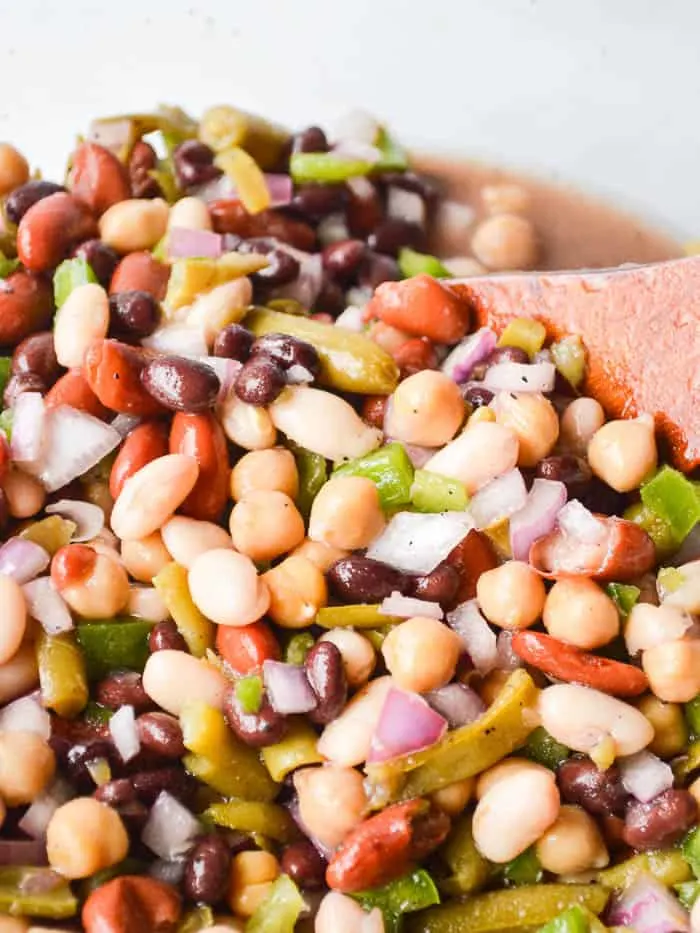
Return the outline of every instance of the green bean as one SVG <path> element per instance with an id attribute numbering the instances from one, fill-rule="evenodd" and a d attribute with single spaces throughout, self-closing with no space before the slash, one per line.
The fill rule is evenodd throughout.
<path id="1" fill-rule="evenodd" d="M 229 800 L 229 801 L 210 805 L 204 813 L 204 817 L 219 826 L 246 833 L 257 833 L 281 843 L 288 843 L 298 836 L 298 830 L 287 810 L 273 803 L 257 801 Z"/>
<path id="2" fill-rule="evenodd" d="M 68 882 L 51 869 L 23 866 L 5 866 L 0 869 L 0 911 L 10 915 L 48 918 L 58 920 L 74 916 L 78 909 L 78 902 Z"/>
<path id="3" fill-rule="evenodd" d="M 89 698 L 89 692 L 85 661 L 73 631 L 55 635 L 48 635 L 43 630 L 38 633 L 36 644 L 37 660 L 43 705 L 65 718 L 74 718 L 85 708 Z"/>

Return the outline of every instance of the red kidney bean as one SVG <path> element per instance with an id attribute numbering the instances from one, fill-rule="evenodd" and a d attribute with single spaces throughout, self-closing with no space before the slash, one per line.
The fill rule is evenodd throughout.
<path id="1" fill-rule="evenodd" d="M 387 396 L 369 396 L 364 399 L 362 406 L 362 419 L 375 428 L 383 428 L 384 419 L 387 400 Z"/>
<path id="2" fill-rule="evenodd" d="M 220 389 L 219 379 L 211 367 L 198 361 L 178 356 L 160 356 L 147 363 L 141 372 L 141 380 L 148 393 L 168 410 L 194 413 L 205 411 L 213 407 Z"/>
<path id="3" fill-rule="evenodd" d="M 158 303 L 165 298 L 170 271 L 169 267 L 155 259 L 150 252 L 140 251 L 126 255 L 119 263 L 112 277 L 109 287 L 110 294 L 133 291 L 144 291 L 149 293 Z"/>
<path id="4" fill-rule="evenodd" d="M 98 239 L 94 238 L 81 243 L 72 251 L 72 256 L 82 258 L 89 264 L 98 280 L 99 284 L 108 289 L 112 277 L 119 262 L 119 256 L 112 248 Z"/>
<path id="5" fill-rule="evenodd" d="M 130 197 L 130 188 L 128 176 L 123 164 L 111 151 L 94 142 L 83 142 L 73 154 L 70 176 L 72 194 L 88 205 L 94 215 L 99 216 L 116 203 Z"/>
<path id="6" fill-rule="evenodd" d="M 128 172 L 131 194 L 134 198 L 153 198 L 162 196 L 162 191 L 157 181 L 149 174 L 157 165 L 157 156 L 151 145 L 140 139 L 135 144 L 131 152 L 128 165 Z"/>
<path id="7" fill-rule="evenodd" d="M 267 406 L 276 399 L 282 391 L 286 383 L 285 375 L 283 370 L 276 361 L 265 355 L 260 354 L 251 358 L 244 364 L 235 381 L 234 388 L 237 396 L 246 403 L 257 406 Z"/>
<path id="8" fill-rule="evenodd" d="M 209 205 L 214 231 L 224 234 L 235 234 L 244 239 L 262 236 L 274 237 L 299 249 L 312 252 L 316 243 L 316 234 L 312 227 L 305 223 L 286 216 L 274 210 L 266 210 L 254 215 L 249 214 L 239 200 L 227 198 L 214 201 Z"/>
<path id="9" fill-rule="evenodd" d="M 326 135 L 320 127 L 314 125 L 308 127 L 302 131 L 294 135 L 292 142 L 292 152 L 328 152 L 329 146 Z"/>
<path id="10" fill-rule="evenodd" d="M 164 712 L 146 712 L 138 717 L 136 723 L 138 734 L 142 747 L 166 758 L 178 759 L 186 754 L 181 726 L 177 718 Z"/>
<path id="11" fill-rule="evenodd" d="M 282 249 L 274 249 L 264 253 L 268 260 L 268 266 L 251 275 L 251 280 L 254 285 L 270 288 L 280 286 L 294 281 L 299 276 L 300 266 L 298 260 Z M 245 252 L 242 248 L 238 251 Z"/>
<path id="12" fill-rule="evenodd" d="M 441 563 L 429 574 L 418 576 L 412 579 L 408 594 L 417 598 L 438 603 L 444 608 L 448 608 L 454 605 L 460 585 L 460 575 L 454 567 L 446 563 Z"/>
<path id="13" fill-rule="evenodd" d="M 36 202 L 25 214 L 19 224 L 17 234 L 17 245 L 18 255 L 25 268 L 34 272 L 45 272 L 54 269 L 80 241 L 93 237 L 96 232 L 95 220 L 88 206 L 70 194 L 59 192 Z"/>
<path id="14" fill-rule="evenodd" d="M 636 802 L 629 806 L 625 815 L 625 825 L 622 836 L 625 842 L 634 849 L 643 851 L 670 847 L 680 840 L 687 831 L 695 825 L 698 813 L 698 806 L 694 797 L 686 790 L 668 789 L 646 803 Z"/>
<path id="15" fill-rule="evenodd" d="M 295 365 L 300 366 L 308 370 L 314 378 L 318 376 L 320 369 L 320 360 L 317 350 L 309 343 L 293 336 L 279 333 L 268 333 L 255 340 L 252 349 L 252 357 L 261 355 L 272 359 L 285 371 Z"/>
<path id="16" fill-rule="evenodd" d="M 211 834 L 198 841 L 187 857 L 183 881 L 183 891 L 188 900 L 214 905 L 224 898 L 228 889 L 231 860 L 231 850 L 221 835 Z"/>
<path id="17" fill-rule="evenodd" d="M 38 376 L 47 388 L 55 383 L 63 371 L 57 360 L 54 346 L 53 333 L 49 331 L 44 331 L 26 337 L 16 346 L 12 356 L 12 373 L 16 375 L 24 373 L 30 373 Z"/>
<path id="18" fill-rule="evenodd" d="M 5 346 L 14 345 L 32 333 L 46 329 L 50 323 L 54 307 L 52 286 L 45 280 L 25 271 L 16 271 L 5 279 L 0 280 L 0 344 Z"/>
<path id="19" fill-rule="evenodd" d="M 404 378 L 427 369 L 437 369 L 439 360 L 433 343 L 428 337 L 413 337 L 402 344 L 392 355 L 400 370 L 401 378 Z"/>
<path id="20" fill-rule="evenodd" d="M 598 816 L 623 814 L 628 799 L 628 795 L 621 782 L 619 769 L 614 765 L 606 770 L 599 770 L 593 761 L 586 757 L 572 757 L 560 765 L 557 771 L 557 781 L 563 798 L 566 802 L 579 805 L 592 814 Z"/>
<path id="21" fill-rule="evenodd" d="M 251 332 L 239 324 L 230 324 L 221 330 L 216 337 L 213 348 L 213 355 L 219 357 L 233 359 L 243 363 L 249 358 L 255 338 Z"/>
<path id="22" fill-rule="evenodd" d="M 126 481 L 143 467 L 152 461 L 168 453 L 168 439 L 167 426 L 162 422 L 149 421 L 136 426 L 126 437 L 112 466 L 109 483 L 110 493 L 114 499 L 118 497 Z"/>
<path id="23" fill-rule="evenodd" d="M 343 209 L 347 198 L 347 188 L 343 185 L 307 183 L 298 187 L 289 208 L 314 224 L 324 217 Z"/>
<path id="24" fill-rule="evenodd" d="M 231 689 L 224 700 L 224 715 L 229 726 L 240 739 L 248 745 L 256 748 L 274 744 L 280 741 L 286 732 L 287 728 L 287 719 L 280 714 L 274 711 L 267 697 L 265 696 L 258 711 L 254 713 L 245 712 L 237 697 L 235 689 Z"/>
<path id="25" fill-rule="evenodd" d="M 475 409 L 488 406 L 494 397 L 494 393 L 490 390 L 480 386 L 474 385 L 463 388 L 463 396 L 465 400 L 471 407 Z"/>
<path id="26" fill-rule="evenodd" d="M 336 645 L 331 642 L 319 641 L 311 649 L 307 655 L 304 664 L 306 675 L 317 699 L 317 707 L 309 713 L 309 719 L 318 724 L 326 724 L 332 721 L 340 714 L 347 700 L 347 684 L 344 671 L 342 654 Z"/>
<path id="27" fill-rule="evenodd" d="M 314 890 L 323 888 L 327 863 L 310 842 L 304 840 L 287 846 L 283 851 L 280 862 L 280 869 L 282 873 L 288 875 L 301 889 Z"/>
<path id="28" fill-rule="evenodd" d="M 39 201 L 53 194 L 66 191 L 64 186 L 53 182 L 41 180 L 32 180 L 13 190 L 6 199 L 4 207 L 7 219 L 17 225 L 29 208 Z"/>
<path id="29" fill-rule="evenodd" d="M 352 183 L 347 186 L 347 192 L 346 217 L 349 230 L 353 237 L 364 238 L 371 234 L 382 220 L 384 212 L 382 201 L 376 185 L 363 178 L 360 183 L 356 185 Z"/>
<path id="30" fill-rule="evenodd" d="M 422 252 L 426 249 L 427 243 L 424 229 L 415 223 L 398 218 L 387 218 L 380 223 L 368 237 L 367 241 L 369 248 L 381 253 L 396 257 L 402 247 L 409 247 Z"/>
<path id="31" fill-rule="evenodd" d="M 102 420 L 107 419 L 112 415 L 91 389 L 81 369 L 72 369 L 62 375 L 45 396 L 45 403 L 48 408 L 57 407 L 61 405 L 67 405 L 92 415 Z"/>
<path id="32" fill-rule="evenodd" d="M 153 703 L 143 687 L 141 674 L 131 671 L 118 671 L 110 674 L 95 685 L 95 698 L 98 703 L 111 709 L 117 709 L 124 705 L 132 705 L 136 711 L 149 709 L 153 708 Z"/>
<path id="33" fill-rule="evenodd" d="M 458 571 L 460 578 L 460 584 L 456 600 L 460 603 L 476 597 L 476 584 L 481 574 L 500 565 L 500 561 L 489 539 L 477 530 L 473 530 L 452 550 L 445 561 Z"/>
<path id="34" fill-rule="evenodd" d="M 152 357 L 140 349 L 112 339 L 95 340 L 85 355 L 85 375 L 90 387 L 104 405 L 116 412 L 145 417 L 162 414 L 165 408 L 147 391 L 140 378 L 141 372 Z"/>
<path id="35" fill-rule="evenodd" d="M 93 795 L 98 800 L 110 806 L 117 808 L 136 801 L 136 793 L 130 778 L 118 778 L 109 781 L 97 787 Z"/>
<path id="36" fill-rule="evenodd" d="M 46 385 L 39 375 L 29 372 L 12 375 L 8 381 L 3 393 L 3 403 L 5 408 L 11 408 L 18 397 L 25 392 L 39 392 L 43 394 L 46 392 Z"/>
<path id="37" fill-rule="evenodd" d="M 196 458 L 199 468 L 198 479 L 192 491 L 179 508 L 182 513 L 193 518 L 210 521 L 218 521 L 229 497 L 229 459 L 227 442 L 222 428 L 216 417 L 209 412 L 196 414 L 177 412 L 173 418 L 169 440 L 169 453 L 182 453 Z"/>
<path id="38" fill-rule="evenodd" d="M 361 556 L 350 556 L 336 561 L 327 572 L 327 580 L 332 591 L 338 598 L 348 603 L 379 602 L 396 591 L 404 593 L 412 586 L 408 576 L 381 562 Z"/>
<path id="39" fill-rule="evenodd" d="M 387 281 L 397 281 L 402 277 L 397 263 L 395 259 L 387 255 L 372 252 L 367 255 L 360 268 L 358 278 L 360 286 L 372 289 Z"/>
<path id="40" fill-rule="evenodd" d="M 148 642 L 149 651 L 152 653 L 163 650 L 178 650 L 190 653 L 185 640 L 178 630 L 174 622 L 170 621 L 163 621 L 155 624 L 151 630 Z"/>
<path id="41" fill-rule="evenodd" d="M 197 140 L 187 140 L 176 147 L 173 153 L 173 162 L 177 181 L 182 188 L 204 184 L 220 176 L 222 171 L 214 165 L 214 154 L 212 148 Z"/>
<path id="42" fill-rule="evenodd" d="M 134 339 L 139 339 L 150 335 L 157 328 L 159 317 L 159 310 L 155 299 L 149 292 L 138 290 L 133 291 L 112 293 L 109 300 L 111 328 L 117 336 Z"/>
<path id="43" fill-rule="evenodd" d="M 86 933 L 170 933 L 176 929 L 181 913 L 180 897 L 171 885 L 146 876 L 119 876 L 95 889 L 87 898 L 82 908 L 82 925 Z"/>
<path id="44" fill-rule="evenodd" d="M 322 252 L 323 270 L 340 283 L 347 285 L 356 273 L 367 253 L 367 245 L 360 239 L 347 239 L 326 246 Z"/>
<path id="45" fill-rule="evenodd" d="M 184 803 L 190 801 L 197 787 L 196 781 L 180 767 L 168 766 L 162 768 L 140 771 L 132 775 L 131 780 L 138 798 L 143 803 L 149 806 L 153 804 L 161 792 L 166 791 Z"/>

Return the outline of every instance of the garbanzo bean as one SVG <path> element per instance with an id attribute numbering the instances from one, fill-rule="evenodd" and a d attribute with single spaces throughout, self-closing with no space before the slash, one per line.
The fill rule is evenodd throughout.
<path id="1" fill-rule="evenodd" d="M 480 607 L 487 619 L 493 624 L 505 629 L 522 629 L 532 625 L 540 618 L 545 602 L 545 588 L 541 577 L 527 564 L 523 562 L 511 560 L 498 567 L 481 574 L 477 582 L 477 599 Z"/>
<path id="2" fill-rule="evenodd" d="M 123 566 L 116 560 L 102 553 L 94 552 L 94 558 L 89 569 L 74 582 L 68 578 L 64 583 L 61 575 L 54 571 L 55 559 L 52 565 L 52 579 L 66 602 L 75 613 L 84 618 L 109 619 L 120 613 L 129 601 L 129 583 L 127 574 Z M 78 545 L 70 545 L 65 550 Z"/>
<path id="3" fill-rule="evenodd" d="M 31 517 L 38 513 L 44 506 L 46 499 L 46 492 L 41 482 L 34 477 L 18 469 L 12 468 L 5 476 L 2 483 L 2 487 L 6 497 L 8 509 L 10 516 L 17 519 L 23 519 Z"/>
<path id="4" fill-rule="evenodd" d="M 59 807 L 52 816 L 47 828 L 47 853 L 50 866 L 68 879 L 86 878 L 101 870 L 116 864 L 126 857 L 129 847 L 129 837 L 117 811 L 91 797 L 78 797 Z"/>
<path id="5" fill-rule="evenodd" d="M 341 653 L 346 680 L 349 687 L 356 688 L 364 685 L 369 679 L 376 665 L 376 652 L 371 642 L 361 633 L 348 628 L 338 628 L 325 633 L 319 640 L 332 642 Z"/>
<path id="6" fill-rule="evenodd" d="M 168 228 L 183 228 L 193 230 L 212 230 L 212 225 L 211 217 L 207 205 L 200 197 L 183 197 L 171 206 L 167 223 Z"/>
<path id="7" fill-rule="evenodd" d="M 227 899 L 230 907 L 239 916 L 250 917 L 266 897 L 272 883 L 280 872 L 280 866 L 276 858 L 270 853 L 261 850 L 240 852 L 232 858 L 229 887 Z"/>
<path id="8" fill-rule="evenodd" d="M 424 693 L 442 686 L 452 678 L 462 649 L 462 643 L 458 635 L 437 619 L 425 617 L 413 617 L 395 626 L 382 643 L 382 652 L 387 668 L 399 687 L 419 693 Z"/>
<path id="9" fill-rule="evenodd" d="M 430 797 L 434 804 L 449 816 L 455 817 L 461 814 L 473 796 L 475 785 L 475 778 L 467 778 L 444 787 L 432 793 Z"/>
<path id="10" fill-rule="evenodd" d="M 319 568 L 323 573 L 327 572 L 334 563 L 342 558 L 347 557 L 349 553 L 347 550 L 335 547 L 324 542 L 313 541 L 307 537 L 292 553 L 297 556 L 302 556 L 309 560 Z"/>
<path id="11" fill-rule="evenodd" d="M 583 649 L 592 650 L 607 644 L 618 635 L 620 626 L 618 610 L 611 598 L 593 581 L 584 577 L 571 577 L 557 581 L 547 595 L 542 616 L 545 629 L 555 638 Z"/>
<path id="12" fill-rule="evenodd" d="M 678 703 L 688 702 L 700 693 L 700 640 L 677 640 L 653 646 L 643 651 L 641 657 L 643 669 L 647 675 L 652 692 L 660 699 L 667 702 Z"/>
<path id="13" fill-rule="evenodd" d="M 645 478 L 655 469 L 658 457 L 654 430 L 654 420 L 648 415 L 636 419 L 611 421 L 601 427 L 590 440 L 587 453 L 590 467 L 597 476 L 618 492 L 629 492 L 637 488 Z"/>
<path id="14" fill-rule="evenodd" d="M 439 371 L 424 370 L 410 376 L 400 383 L 392 396 L 385 415 L 384 428 L 386 434 L 405 443 L 434 447 L 442 446 L 453 438 L 464 420 L 465 406 L 461 391 L 455 382 Z"/>
<path id="15" fill-rule="evenodd" d="M 545 870 L 557 875 L 576 874 L 593 869 L 601 869 L 609 863 L 609 856 L 601 834 L 595 821 L 585 810 L 577 806 L 566 805 L 561 807 L 558 817 L 536 844 L 536 853 L 540 863 Z"/>
<path id="16" fill-rule="evenodd" d="M 510 428 L 517 436 L 519 443 L 518 466 L 523 467 L 533 467 L 551 452 L 557 441 L 559 434 L 559 421 L 556 411 L 550 401 L 542 394 L 533 392 L 520 394 L 502 393 L 498 396 L 498 405 L 496 411 L 496 422 Z"/>
<path id="17" fill-rule="evenodd" d="M 590 441 L 595 434 L 605 423 L 605 414 L 603 408 L 597 400 L 585 396 L 573 400 L 567 407 L 562 415 L 560 425 L 560 440 L 563 446 L 575 453 L 581 455 L 585 455 Z"/>
<path id="18" fill-rule="evenodd" d="M 339 548 L 350 550 L 366 547 L 378 536 L 385 526 L 385 519 L 376 485 L 369 479 L 357 476 L 340 476 L 331 479 L 323 486 L 313 502 L 309 522 L 308 538 L 330 544 Z"/>
<path id="19" fill-rule="evenodd" d="M 167 203 L 162 198 L 148 199 L 138 199 L 134 198 L 118 202 L 107 209 L 99 221 L 100 239 L 121 254 L 152 249 L 165 234 L 167 226 L 169 211 Z"/>
<path id="20" fill-rule="evenodd" d="M 498 213 L 482 221 L 475 230 L 471 240 L 471 249 L 478 261 L 495 271 L 514 270 L 526 270 L 534 268 L 538 257 L 538 243 L 533 224 L 525 218 L 513 213 Z"/>
<path id="21" fill-rule="evenodd" d="M 304 768 L 295 772 L 294 783 L 298 796 L 302 821 L 306 827 L 326 845 L 333 849 L 339 845 L 350 831 L 362 821 L 368 804 L 362 775 L 353 768 L 327 765 L 323 767 Z"/>
<path id="22" fill-rule="evenodd" d="M 298 472 L 293 454 L 285 448 L 278 447 L 264 450 L 251 451 L 243 456 L 234 466 L 231 473 L 231 496 L 236 501 L 240 500 L 255 491 L 266 490 L 282 492 L 292 499 L 298 494 L 299 479 Z"/>
<path id="23" fill-rule="evenodd" d="M 12 659 L 18 652 L 24 638 L 27 627 L 27 611 L 25 598 L 21 588 L 14 578 L 4 574 L 0 574 L 0 606 L 2 606 L 2 626 L 0 630 L 0 665 L 3 665 Z"/>
<path id="24" fill-rule="evenodd" d="M 639 710 L 644 714 L 654 728 L 654 738 L 648 747 L 651 752 L 664 759 L 670 759 L 682 753 L 688 741 L 688 728 L 683 712 L 683 708 L 679 704 L 664 702 L 654 695 L 648 694 L 642 698 L 638 705 Z"/>
<path id="25" fill-rule="evenodd" d="M 11 144 L 2 142 L 0 146 L 0 196 L 4 196 L 28 181 L 29 177 L 29 165 L 23 155 Z"/>
<path id="26" fill-rule="evenodd" d="M 272 621 L 284 628 L 304 628 L 312 623 L 319 609 L 327 604 L 328 596 L 326 581 L 323 572 L 313 563 L 303 556 L 291 555 L 263 575 L 262 579 L 268 588 L 270 600 L 268 614 Z"/>
<path id="27" fill-rule="evenodd" d="M 27 731 L 0 731 L 0 796 L 8 806 L 13 807 L 31 803 L 39 796 L 53 778 L 56 767 L 55 754 L 45 739 L 36 733 Z"/>
<path id="28" fill-rule="evenodd" d="M 230 529 L 234 547 L 239 551 L 257 562 L 268 561 L 290 551 L 304 540 L 305 531 L 303 519 L 290 497 L 284 493 L 274 490 L 260 490 L 251 492 L 234 506 L 230 516 Z"/>
<path id="29" fill-rule="evenodd" d="M 156 531 L 144 538 L 121 541 L 121 558 L 128 573 L 139 582 L 150 583 L 155 576 L 173 559 L 163 541 L 160 531 Z"/>

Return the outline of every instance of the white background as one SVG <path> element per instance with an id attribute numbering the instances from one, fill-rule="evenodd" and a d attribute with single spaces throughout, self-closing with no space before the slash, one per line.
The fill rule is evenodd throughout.
<path id="1" fill-rule="evenodd" d="M 577 183 L 615 199 L 684 236 L 700 236 L 700 5 L 692 0 L 219 0 L 102 0 L 0 0 L 0 136 L 18 142 L 34 163 L 59 176 L 76 132 L 84 130 L 92 116 L 172 102 L 198 111 L 210 103 L 231 102 L 262 111 L 293 126 L 326 121 L 351 107 L 366 107 L 389 121 L 403 140 L 427 148 L 485 157 Z"/>

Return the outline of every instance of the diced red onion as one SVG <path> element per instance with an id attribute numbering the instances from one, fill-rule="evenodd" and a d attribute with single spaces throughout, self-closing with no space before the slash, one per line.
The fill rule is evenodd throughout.
<path id="1" fill-rule="evenodd" d="M 56 589 L 50 577 L 46 576 L 38 578 L 27 583 L 22 587 L 29 615 L 39 622 L 45 632 L 50 635 L 55 635 L 73 629 L 74 625 L 72 617 L 68 607 L 61 595 Z"/>
<path id="2" fill-rule="evenodd" d="M 265 173 L 265 179 L 270 197 L 270 207 L 279 207 L 284 206 L 290 203 L 293 197 L 293 185 L 291 177 L 287 174 L 271 173 Z"/>
<path id="3" fill-rule="evenodd" d="M 200 358 L 208 355 L 208 349 L 204 335 L 201 329 L 184 323 L 176 322 L 160 327 L 152 334 L 142 340 L 142 345 L 147 348 L 162 353 L 179 355 L 189 358 Z"/>
<path id="4" fill-rule="evenodd" d="M 624 757 L 618 759 L 622 783 L 626 790 L 642 803 L 649 802 L 664 791 L 672 787 L 674 782 L 672 767 L 647 750 L 643 750 L 633 755 Z"/>
<path id="5" fill-rule="evenodd" d="M 485 712 L 486 705 L 478 694 L 466 685 L 459 683 L 452 683 L 430 692 L 424 697 L 435 710 L 448 721 L 450 728 L 457 728 L 475 721 Z"/>
<path id="6" fill-rule="evenodd" d="M 477 491 L 469 503 L 469 510 L 475 522 L 477 528 L 483 529 L 509 517 L 517 512 L 525 506 L 528 496 L 526 485 L 520 471 L 516 468 L 495 479 Z"/>
<path id="7" fill-rule="evenodd" d="M 30 866 L 42 866 L 47 864 L 47 856 L 45 842 L 39 839 L 23 840 L 10 840 L 2 839 L 0 843 L 0 865 L 7 866 L 15 865 Z"/>
<path id="8" fill-rule="evenodd" d="M 401 595 L 399 591 L 394 591 L 390 596 L 385 598 L 381 604 L 379 611 L 383 615 L 408 618 L 417 616 L 442 620 L 443 616 L 443 611 L 438 603 Z"/>
<path id="9" fill-rule="evenodd" d="M 357 305 L 350 304 L 345 309 L 335 320 L 335 326 L 342 327 L 349 330 L 360 333 L 364 330 L 364 323 L 363 318 L 364 308 Z"/>
<path id="10" fill-rule="evenodd" d="M 557 524 L 566 534 L 586 543 L 593 544 L 600 542 L 606 536 L 606 529 L 603 523 L 594 515 L 579 501 L 574 499 L 566 503 L 559 512 L 557 516 Z"/>
<path id="11" fill-rule="evenodd" d="M 495 348 L 497 343 L 497 337 L 494 331 L 487 327 L 483 327 L 463 339 L 448 355 L 441 366 L 441 371 L 447 375 L 457 383 L 462 384 L 468 381 L 474 367 L 488 357 Z"/>
<path id="12" fill-rule="evenodd" d="M 399 512 L 389 522 L 382 533 L 371 543 L 366 556 L 390 565 L 396 569 L 409 573 L 427 574 L 436 568 L 473 528 L 473 520 L 467 512 L 453 512 L 426 514 Z"/>
<path id="13" fill-rule="evenodd" d="M 45 405 L 42 396 L 39 392 L 24 392 L 17 397 L 13 405 L 13 416 L 11 442 L 11 451 L 13 459 L 19 463 L 26 463 L 36 461 L 41 455 L 45 438 Z"/>
<path id="14" fill-rule="evenodd" d="M 494 392 L 535 392 L 546 393 L 553 391 L 556 375 L 556 368 L 553 363 L 544 362 L 538 363 L 526 363 L 502 362 L 489 367 L 484 375 L 483 386 Z"/>
<path id="15" fill-rule="evenodd" d="M 272 707 L 276 712 L 284 715 L 304 713 L 311 711 L 317 706 L 317 700 L 307 678 L 303 667 L 296 665 L 267 659 L 263 664 L 263 679 L 268 697 Z"/>
<path id="16" fill-rule="evenodd" d="M 12 701 L 0 710 L 0 731 L 25 731 L 35 733 L 46 739 L 50 738 L 51 730 L 51 723 L 49 713 L 41 706 L 41 694 L 37 691 Z"/>
<path id="17" fill-rule="evenodd" d="M 649 873 L 643 873 L 619 895 L 615 896 L 607 912 L 606 922 L 608 926 L 632 927 L 636 933 L 689 933 L 690 929 L 689 914 L 669 891 Z"/>
<path id="18" fill-rule="evenodd" d="M 502 630 L 497 637 L 497 645 L 498 661 L 497 666 L 499 670 L 508 671 L 512 671 L 522 666 L 523 663 L 521 659 L 514 651 L 512 647 L 513 632 L 506 630 Z"/>
<path id="19" fill-rule="evenodd" d="M 50 514 L 58 514 L 74 522 L 77 527 L 71 539 L 74 543 L 88 541 L 98 536 L 104 527 L 105 523 L 104 511 L 96 504 L 81 500 L 62 499 L 45 507 L 45 513 Z"/>
<path id="20" fill-rule="evenodd" d="M 382 761 L 432 746 L 443 736 L 447 729 L 447 722 L 421 697 L 417 694 L 391 687 L 387 695 L 373 736 L 367 761 L 368 763 Z"/>
<path id="21" fill-rule="evenodd" d="M 181 883 L 185 872 L 187 861 L 186 857 L 181 857 L 170 860 L 160 859 L 155 860 L 147 869 L 147 873 L 150 877 L 176 887 Z"/>
<path id="22" fill-rule="evenodd" d="M 63 778 L 57 778 L 46 790 L 35 799 L 19 821 L 18 825 L 21 830 L 34 839 L 43 840 L 46 834 L 46 829 L 53 815 L 59 806 L 71 799 L 74 795 L 72 788 Z"/>
<path id="23" fill-rule="evenodd" d="M 46 411 L 45 426 L 45 443 L 42 456 L 25 468 L 38 478 L 49 492 L 53 492 L 86 473 L 121 443 L 121 435 L 110 426 L 91 415 L 67 406 L 60 406 Z"/>
<path id="24" fill-rule="evenodd" d="M 473 599 L 463 603 L 447 614 L 447 622 L 451 629 L 459 635 L 469 656 L 477 671 L 482 674 L 486 674 L 497 667 L 498 661 L 497 638 L 478 608 L 477 600 Z"/>
<path id="25" fill-rule="evenodd" d="M 527 561 L 531 545 L 536 540 L 552 531 L 555 525 L 557 516 L 567 499 L 566 486 L 561 482 L 537 478 L 534 481 L 525 506 L 510 517 L 510 542 L 513 559 Z"/>
<path id="26" fill-rule="evenodd" d="M 285 298 L 297 300 L 304 308 L 312 308 L 320 291 L 323 281 L 323 275 L 322 258 L 320 253 L 313 254 L 302 254 L 304 258 L 300 259 L 300 269 L 298 277 L 292 282 L 275 289 L 273 294 L 275 298 Z"/>
<path id="27" fill-rule="evenodd" d="M 142 419 L 137 416 L 130 415 L 123 413 L 119 413 L 110 423 L 111 427 L 119 433 L 122 438 L 124 438 L 136 427 L 140 424 Z"/>
<path id="28" fill-rule="evenodd" d="M 20 585 L 24 584 L 36 577 L 48 567 L 51 559 L 47 551 L 39 545 L 32 541 L 17 537 L 11 537 L 0 548 L 0 574 L 11 577 Z"/>
<path id="29" fill-rule="evenodd" d="M 425 223 L 426 215 L 425 202 L 419 194 L 392 185 L 388 187 L 386 212 L 388 216 L 421 226 Z"/>
<path id="30" fill-rule="evenodd" d="M 137 730 L 134 707 L 130 705 L 123 705 L 112 715 L 109 721 L 109 728 L 114 744 L 122 759 L 125 763 L 129 761 L 139 753 L 141 746 Z"/>
<path id="31" fill-rule="evenodd" d="M 144 827 L 141 837 L 144 844 L 162 859 L 171 860 L 185 854 L 192 846 L 202 831 L 202 825 L 189 810 L 167 791 L 162 791 L 152 806 L 149 817 Z"/>
<path id="32" fill-rule="evenodd" d="M 321 220 L 318 225 L 316 230 L 318 239 L 321 245 L 325 246 L 348 239 L 350 234 L 344 213 L 332 213 Z"/>
<path id="33" fill-rule="evenodd" d="M 170 227 L 167 237 L 167 251 L 169 259 L 204 258 L 218 259 L 223 252 L 221 235 L 208 230 L 204 230 L 181 227 Z"/>
<path id="34" fill-rule="evenodd" d="M 340 140 L 332 149 L 333 155 L 349 161 L 354 161 L 356 160 L 373 164 L 381 160 L 381 152 L 374 146 L 368 143 L 354 139 L 348 139 L 346 140 Z"/>

